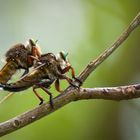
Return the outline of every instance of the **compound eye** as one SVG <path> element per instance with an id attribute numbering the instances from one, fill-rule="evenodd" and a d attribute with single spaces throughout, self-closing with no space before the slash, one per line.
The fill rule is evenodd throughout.
<path id="1" fill-rule="evenodd" d="M 62 52 L 61 50 L 60 55 L 65 62 L 66 60 L 68 55 L 69 54 L 63 51 Z"/>
<path id="2" fill-rule="evenodd" d="M 36 45 L 38 41 L 39 40 L 29 39 L 29 44 L 32 46 L 36 46 Z"/>

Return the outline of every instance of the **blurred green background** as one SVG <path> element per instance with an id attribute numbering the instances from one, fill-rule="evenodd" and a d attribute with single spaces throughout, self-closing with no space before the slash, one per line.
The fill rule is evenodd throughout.
<path id="1" fill-rule="evenodd" d="M 69 58 L 77 74 L 86 66 L 89 61 L 95 58 L 108 47 L 112 44 L 139 11 L 140 9 L 140 0 L 108 0 L 104 1 L 98 0 L 31 0 L 0 0 L 0 56 L 2 60 L 4 57 L 4 53 L 14 44 L 19 42 L 24 43 L 30 38 L 34 38 L 39 40 L 39 43 L 44 53 L 49 52 L 57 53 L 62 50 L 69 51 Z M 44 140 L 48 139 L 53 140 L 59 139 L 64 140 L 133 140 L 140 140 L 140 111 L 140 99 L 134 99 L 136 100 L 118 102 L 112 101 L 96 100 L 80 101 L 69 104 L 50 115 L 28 126 L 1 138 L 1 140 L 36 140 L 40 139 Z M 106 60 L 86 81 L 83 86 L 86 87 L 94 87 L 115 86 L 139 83 L 140 81 L 140 55 L 139 57 L 140 49 L 140 26 L 134 32 L 117 51 Z M 39 101 L 34 95 L 31 89 L 16 94 L 0 105 L 0 122 L 5 121 L 28 110 L 33 108 L 38 105 Z M 8 92 L 1 91 L 0 98 L 2 99 Z M 40 90 L 39 91 L 46 100 L 49 100 L 45 93 Z M 61 83 L 63 90 L 66 87 L 65 82 Z M 58 93 L 52 88 L 55 97 Z M 4 64 L 1 62 L 1 69 Z"/>

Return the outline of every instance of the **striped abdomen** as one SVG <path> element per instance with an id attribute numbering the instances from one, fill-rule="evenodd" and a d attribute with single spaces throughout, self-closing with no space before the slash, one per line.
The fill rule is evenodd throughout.
<path id="1" fill-rule="evenodd" d="M 11 79 L 12 75 L 14 75 L 18 67 L 18 66 L 14 61 L 11 61 L 7 62 L 7 64 L 1 69 L 0 74 L 0 83 L 5 84 L 6 83 Z"/>
<path id="2" fill-rule="evenodd" d="M 9 91 L 13 92 L 17 92 L 27 89 L 36 84 L 40 82 L 41 80 L 45 75 L 46 74 L 42 73 L 40 69 L 38 70 L 37 70 L 33 72 L 29 75 L 20 80 L 16 82 L 15 83 L 2 85 L 3 89 Z"/>

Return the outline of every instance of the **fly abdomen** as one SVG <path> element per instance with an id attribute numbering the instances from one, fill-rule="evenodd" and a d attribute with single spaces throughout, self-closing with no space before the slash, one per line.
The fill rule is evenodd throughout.
<path id="1" fill-rule="evenodd" d="M 12 75 L 14 75 L 15 74 L 18 67 L 18 66 L 14 61 L 11 61 L 7 62 L 7 63 L 2 69 L 0 72 L 0 83 L 5 84 L 6 83 L 11 79 Z"/>
<path id="2" fill-rule="evenodd" d="M 24 79 L 20 79 L 22 80 L 15 82 L 17 83 L 5 84 L 0 84 L 0 88 L 2 88 L 4 90 L 12 92 L 17 92 L 27 89 L 33 85 L 33 81 L 25 81 Z"/>
<path id="3" fill-rule="evenodd" d="M 12 92 L 17 92 L 27 89 L 29 87 L 26 86 L 22 87 L 24 86 L 20 87 L 18 87 L 14 85 L 10 84 L 0 84 L 0 89 Z"/>
<path id="4" fill-rule="evenodd" d="M 43 77 L 42 73 L 38 70 L 36 71 L 35 71 L 29 75 L 27 76 L 26 76 L 20 80 L 14 83 L 8 84 L 0 84 L 0 88 L 2 88 L 4 90 L 12 92 L 18 92 L 29 88 L 35 84 L 41 81 L 42 76 Z"/>

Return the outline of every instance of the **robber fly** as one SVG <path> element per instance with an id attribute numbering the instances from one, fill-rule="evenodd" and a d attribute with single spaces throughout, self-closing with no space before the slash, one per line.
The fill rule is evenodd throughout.
<path id="1" fill-rule="evenodd" d="M 50 97 L 50 104 L 53 108 L 52 97 L 52 95 L 50 91 L 48 89 L 53 82 L 55 82 L 55 87 L 57 91 L 61 92 L 59 82 L 59 80 L 64 79 L 68 81 L 68 83 L 74 86 L 76 86 L 72 84 L 72 79 L 66 76 L 65 73 L 69 71 L 71 68 L 72 72 L 72 77 L 75 78 L 75 73 L 73 68 L 67 60 L 67 54 L 63 52 L 61 52 L 56 56 L 52 53 L 43 54 L 39 59 L 39 60 L 35 65 L 35 66 L 34 70 L 30 73 L 26 75 L 20 80 L 14 83 L 10 84 L 0 84 L 1 89 L 14 92 L 18 92 L 26 89 L 33 86 L 33 91 L 40 101 L 40 104 L 42 104 L 44 100 L 42 99 L 44 98 L 40 97 L 36 90 L 38 88 L 40 88 L 46 92 Z"/>
<path id="2" fill-rule="evenodd" d="M 6 63 L 4 67 L 0 70 L 0 83 L 4 84 L 8 82 L 18 69 L 23 69 L 26 71 L 22 74 L 24 75 L 28 73 L 29 69 L 33 64 L 35 59 L 37 59 L 41 56 L 41 52 L 37 45 L 36 46 L 36 42 L 31 39 L 29 39 L 28 43 L 25 47 L 25 45 L 20 43 L 13 46 L 9 49 L 5 55 L 6 57 Z"/>

